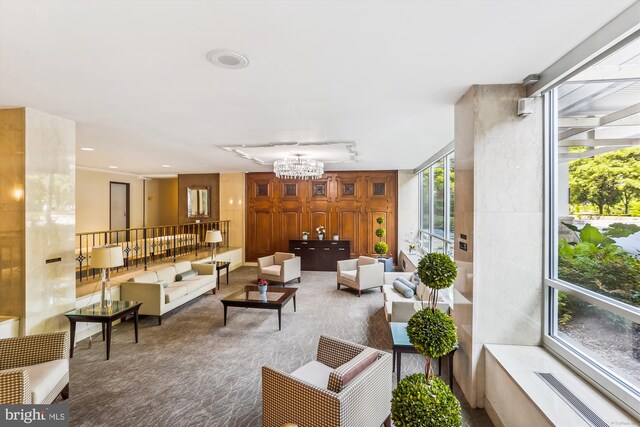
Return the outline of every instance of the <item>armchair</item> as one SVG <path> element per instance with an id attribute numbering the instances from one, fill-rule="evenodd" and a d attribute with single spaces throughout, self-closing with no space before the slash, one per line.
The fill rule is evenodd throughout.
<path id="1" fill-rule="evenodd" d="M 388 353 L 330 337 L 321 336 L 318 346 L 316 361 L 312 361 L 290 374 L 266 366 L 262 367 L 263 427 L 279 427 L 286 423 L 294 423 L 301 427 L 379 427 L 382 423 L 390 427 L 390 407 L 392 384 L 392 356 Z"/>
<path id="2" fill-rule="evenodd" d="M 380 263 L 374 258 L 361 256 L 357 259 L 346 260 L 337 262 L 337 289 L 339 290 L 341 285 L 358 290 L 358 296 L 360 296 L 363 290 L 380 286 L 381 292 L 384 279 L 384 265 Z"/>
<path id="3" fill-rule="evenodd" d="M 274 255 L 258 258 L 258 278 L 265 278 L 266 280 L 283 283 L 283 286 L 286 282 L 297 279 L 300 284 L 301 278 L 301 259 L 292 253 L 276 252 Z"/>
<path id="4" fill-rule="evenodd" d="M 69 365 L 68 361 L 69 349 L 69 333 L 65 332 L 49 333 L 14 338 L 0 339 L 0 370 L 0 404 L 51 404 L 60 393 L 65 400 L 69 395 Z"/>

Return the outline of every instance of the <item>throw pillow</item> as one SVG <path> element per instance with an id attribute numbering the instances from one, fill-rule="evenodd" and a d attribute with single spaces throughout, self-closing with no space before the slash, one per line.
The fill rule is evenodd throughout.
<path id="1" fill-rule="evenodd" d="M 414 291 L 401 282 L 397 280 L 394 280 L 393 285 L 394 289 L 404 296 L 405 298 L 409 298 L 413 297 L 414 293 Z"/>
<path id="2" fill-rule="evenodd" d="M 337 393 L 341 392 L 347 385 L 351 381 L 379 358 L 379 352 L 373 349 L 366 349 L 349 361 L 335 369 L 329 376 L 328 389 Z"/>
<path id="3" fill-rule="evenodd" d="M 415 292 L 416 291 L 416 287 L 417 285 L 415 284 L 403 277 L 398 277 L 394 280 L 396 280 L 402 283 L 409 288 Z"/>
<path id="4" fill-rule="evenodd" d="M 412 276 L 410 280 L 413 283 L 417 286 L 418 285 L 421 283 L 419 276 L 417 271 L 414 271 Z"/>
<path id="5" fill-rule="evenodd" d="M 178 282 L 188 278 L 191 277 L 198 275 L 198 271 L 193 269 L 180 273 L 175 276 L 175 281 Z"/>
<path id="6" fill-rule="evenodd" d="M 155 283 L 162 285 L 164 287 L 162 288 L 167 288 L 169 284 L 169 282 L 164 280 L 160 280 Z"/>

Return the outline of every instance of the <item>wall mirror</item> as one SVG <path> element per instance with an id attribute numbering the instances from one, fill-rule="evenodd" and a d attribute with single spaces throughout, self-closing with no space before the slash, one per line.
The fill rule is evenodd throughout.
<path id="1" fill-rule="evenodd" d="M 187 200 L 188 218 L 206 218 L 210 216 L 209 207 L 208 187 L 187 187 Z"/>

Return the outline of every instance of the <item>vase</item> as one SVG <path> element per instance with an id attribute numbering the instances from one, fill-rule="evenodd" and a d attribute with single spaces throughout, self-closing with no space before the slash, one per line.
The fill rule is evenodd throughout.
<path id="1" fill-rule="evenodd" d="M 267 285 L 258 285 L 258 289 L 261 296 L 265 296 L 267 291 Z"/>
<path id="2" fill-rule="evenodd" d="M 339 239 L 339 235 L 335 234 L 333 237 L 334 242 L 335 241 L 338 241 Z"/>
<path id="3" fill-rule="evenodd" d="M 318 236 L 318 240 L 323 240 L 324 236 L 323 234 L 319 234 Z"/>
<path id="4" fill-rule="evenodd" d="M 304 234 L 302 236 L 302 240 L 308 240 L 308 235 Z"/>

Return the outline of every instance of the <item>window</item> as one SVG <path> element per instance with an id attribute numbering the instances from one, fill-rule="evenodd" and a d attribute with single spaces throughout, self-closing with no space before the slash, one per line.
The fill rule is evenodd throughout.
<path id="1" fill-rule="evenodd" d="M 640 400 L 640 145 L 640 75 L 633 78 L 620 78 L 640 66 L 640 39 L 618 50 L 600 62 L 584 70 L 545 95 L 548 146 L 547 235 L 547 269 L 545 277 L 547 322 L 544 340 L 545 345 L 594 381 L 632 411 L 637 411 Z"/>
<path id="2" fill-rule="evenodd" d="M 451 152 L 438 159 L 420 173 L 421 179 L 421 230 L 418 244 L 424 252 L 437 252 L 446 253 L 453 256 L 453 241 L 454 237 L 453 214 L 454 153 Z"/>

